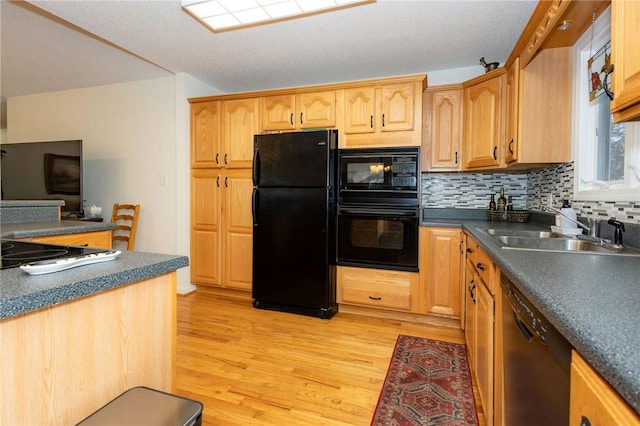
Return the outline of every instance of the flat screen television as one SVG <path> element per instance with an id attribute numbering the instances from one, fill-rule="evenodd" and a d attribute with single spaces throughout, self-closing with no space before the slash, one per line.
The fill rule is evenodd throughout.
<path id="1" fill-rule="evenodd" d="M 0 145 L 2 151 L 1 174 L 2 200 L 62 200 L 66 203 L 61 208 L 62 216 L 83 216 L 83 174 L 82 141 L 78 140 L 19 143 L 4 143 Z"/>

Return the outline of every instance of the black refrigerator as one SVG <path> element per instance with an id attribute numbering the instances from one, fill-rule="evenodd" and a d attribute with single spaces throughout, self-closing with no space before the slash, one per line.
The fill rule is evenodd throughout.
<path id="1" fill-rule="evenodd" d="M 337 138 L 337 130 L 318 130 L 302 132 L 263 134 L 254 136 L 253 181 L 254 185 L 252 205 L 253 211 L 253 281 L 252 294 L 254 307 L 313 316 L 321 318 L 330 318 L 337 312 L 336 293 L 335 239 Z"/>

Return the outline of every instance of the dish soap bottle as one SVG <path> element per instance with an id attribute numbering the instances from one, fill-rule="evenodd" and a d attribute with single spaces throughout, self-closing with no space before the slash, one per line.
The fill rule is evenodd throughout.
<path id="1" fill-rule="evenodd" d="M 569 229 L 578 228 L 575 222 L 577 219 L 577 214 L 575 210 L 571 208 L 571 206 L 568 200 L 563 200 L 561 211 L 563 215 L 560 215 L 560 227 L 564 229 Z M 573 221 L 567 218 L 568 217 L 574 220 Z"/>
<path id="2" fill-rule="evenodd" d="M 491 194 L 491 199 L 489 205 L 489 210 L 491 211 L 495 211 L 496 209 L 496 205 L 495 198 L 494 194 Z"/>

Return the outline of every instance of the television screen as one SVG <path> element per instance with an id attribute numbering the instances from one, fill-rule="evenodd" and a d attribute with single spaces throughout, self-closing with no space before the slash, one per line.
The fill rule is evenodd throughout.
<path id="1" fill-rule="evenodd" d="M 61 141 L 1 144 L 2 153 L 1 168 L 2 200 L 63 200 L 66 204 L 61 208 L 63 216 L 82 215 L 83 211 L 82 172 L 82 140 Z"/>

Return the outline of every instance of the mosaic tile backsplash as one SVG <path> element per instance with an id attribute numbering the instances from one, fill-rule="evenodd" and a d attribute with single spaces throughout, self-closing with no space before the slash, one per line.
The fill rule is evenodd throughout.
<path id="1" fill-rule="evenodd" d="M 470 208 L 487 209 L 491 194 L 495 194 L 496 201 L 501 187 L 505 189 L 505 196 L 512 196 L 514 209 L 541 210 L 541 206 L 548 204 L 548 193 L 552 194 L 554 207 L 561 207 L 562 200 L 569 199 L 576 210 L 583 208 L 597 216 L 604 218 L 615 216 L 619 221 L 640 224 L 640 203 L 623 201 L 605 202 L 582 200 L 573 200 L 574 167 L 573 162 L 556 166 L 521 174 L 503 173 L 422 173 L 422 206 L 426 208 Z"/>

